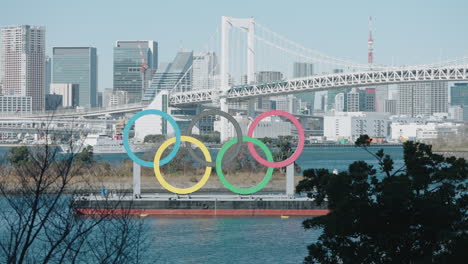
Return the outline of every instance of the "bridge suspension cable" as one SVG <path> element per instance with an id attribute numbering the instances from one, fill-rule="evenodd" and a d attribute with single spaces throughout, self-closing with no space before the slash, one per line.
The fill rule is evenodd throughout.
<path id="1" fill-rule="evenodd" d="M 308 59 L 319 62 L 326 63 L 339 66 L 357 68 L 364 69 L 368 69 L 370 65 L 366 64 L 357 63 L 353 61 L 336 57 L 330 56 L 324 53 L 314 49 L 307 48 L 302 45 L 291 40 L 282 35 L 275 32 L 264 26 L 260 24 L 256 23 L 256 28 L 259 28 L 267 32 L 275 37 L 296 48 L 306 53 L 314 54 L 318 56 L 318 57 L 313 56 L 309 55 L 304 55 L 303 53 L 293 52 L 296 54 Z M 264 38 L 261 38 L 264 41 L 266 41 L 273 45 L 278 46 L 269 41 Z M 288 51 L 288 49 L 282 48 L 283 50 Z M 256 38 L 260 38 L 260 37 L 256 35 Z M 290 53 L 294 51 L 289 50 Z"/>

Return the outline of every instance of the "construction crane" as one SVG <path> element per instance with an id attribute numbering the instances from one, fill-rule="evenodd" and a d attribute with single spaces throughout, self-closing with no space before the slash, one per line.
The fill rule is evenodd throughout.
<path id="1" fill-rule="evenodd" d="M 139 42 L 138 40 L 138 46 L 141 59 L 141 66 L 140 70 L 142 82 L 142 92 L 144 93 L 146 90 L 146 72 L 148 68 L 148 66 L 146 60 L 146 56 L 143 55 L 143 53 L 140 40 Z"/>

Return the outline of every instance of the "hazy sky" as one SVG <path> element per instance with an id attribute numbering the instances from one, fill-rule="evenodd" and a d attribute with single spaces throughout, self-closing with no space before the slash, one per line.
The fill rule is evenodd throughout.
<path id="1" fill-rule="evenodd" d="M 99 90 L 112 87 L 112 67 L 113 45 L 116 40 L 143 40 L 152 39 L 159 42 L 160 62 L 171 61 L 182 42 L 185 49 L 196 49 L 203 46 L 219 24 L 222 15 L 238 17 L 255 17 L 257 22 L 307 47 L 313 48 L 334 56 L 348 58 L 365 63 L 367 59 L 368 16 L 375 16 L 375 62 L 379 64 L 411 64 L 428 63 L 468 55 L 468 0 L 437 1 L 429 0 L 353 1 L 349 0 L 339 1 L 315 1 L 311 0 L 297 1 L 258 1 L 248 0 L 214 1 L 152 0 L 123 1 L 83 0 L 76 1 L 60 0 L 43 0 L 15 1 L 0 1 L 0 26 L 21 24 L 46 25 L 47 54 L 51 56 L 52 46 L 97 46 L 99 58 Z"/>

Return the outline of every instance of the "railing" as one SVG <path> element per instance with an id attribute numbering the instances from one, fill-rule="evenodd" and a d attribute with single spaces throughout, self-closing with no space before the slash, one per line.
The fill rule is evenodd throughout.
<path id="1" fill-rule="evenodd" d="M 308 77 L 275 82 L 258 84 L 237 86 L 233 87 L 227 91 L 226 98 L 230 100 L 244 100 L 255 97 L 262 96 L 273 96 L 278 95 L 317 91 L 322 91 L 331 89 L 372 86 L 406 83 L 432 81 L 464 81 L 468 80 L 468 65 L 454 66 L 437 68 L 433 67 L 421 68 L 406 68 L 377 71 L 350 72 L 335 74 L 319 75 Z M 180 105 L 198 103 L 207 103 L 213 101 L 220 92 L 213 90 L 201 90 L 188 92 L 171 94 L 170 103 L 173 105 Z"/>
<path id="2" fill-rule="evenodd" d="M 136 108 L 143 108 L 148 104 L 142 103 L 135 103 L 131 104 L 127 104 L 118 106 L 107 107 L 103 107 L 80 109 L 66 109 L 58 110 L 46 111 L 31 113 L 0 113 L 0 118 L 13 118 L 44 117 L 48 117 L 73 116 L 77 115 L 82 116 L 88 115 L 97 114 L 108 112 L 115 112 L 128 110 L 132 110 Z"/>

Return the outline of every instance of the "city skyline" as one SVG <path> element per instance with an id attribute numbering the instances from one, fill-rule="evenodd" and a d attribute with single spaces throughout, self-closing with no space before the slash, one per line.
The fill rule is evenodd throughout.
<path id="1" fill-rule="evenodd" d="M 12 1 L 0 1 L 0 189 L 0 209 L 0 259 L 5 263 L 152 263 L 158 261 L 176 263 L 383 263 L 459 263 L 468 256 L 463 246 L 468 243 L 466 213 L 468 173 L 468 28 L 466 0 L 325 1 L 301 0 L 282 2 L 276 0 L 134 1 L 114 0 L 92 1 L 34 0 Z"/>
<path id="2" fill-rule="evenodd" d="M 92 46 L 97 48 L 99 59 L 99 91 L 112 87 L 112 66 L 113 54 L 112 47 L 116 40 L 136 40 L 153 39 L 160 43 L 160 62 L 170 61 L 180 47 L 193 50 L 205 45 L 210 35 L 219 24 L 220 16 L 253 17 L 260 23 L 276 29 L 283 35 L 308 47 L 341 57 L 363 62 L 367 60 L 367 25 L 369 15 L 375 16 L 374 31 L 375 63 L 405 65 L 426 63 L 467 55 L 468 49 L 463 45 L 465 37 L 458 34 L 467 26 L 458 20 L 463 15 L 467 3 L 458 0 L 456 4 L 420 1 L 405 2 L 404 9 L 397 2 L 389 6 L 378 7 L 370 1 L 355 3 L 340 2 L 342 9 L 335 9 L 336 3 L 312 3 L 300 1 L 295 6 L 275 9 L 268 1 L 269 12 L 260 12 L 262 6 L 268 3 L 263 1 L 246 4 L 239 2 L 220 5 L 215 3 L 204 2 L 204 8 L 200 8 L 199 3 L 185 2 L 181 5 L 172 3 L 139 2 L 137 6 L 128 6 L 118 1 L 112 2 L 114 8 L 112 12 L 104 12 L 109 7 L 107 3 L 95 2 L 90 5 L 64 3 L 57 1 L 45 1 L 37 2 L 29 1 L 28 8 L 20 12 L 24 6 L 14 2 L 2 3 L 2 10 L 11 10 L 0 17 L 0 26 L 21 24 L 42 25 L 47 29 L 47 43 L 46 54 L 51 56 L 53 46 Z M 140 17 L 154 18 L 150 23 Z M 311 16 L 309 10 L 319 10 Z M 82 14 L 87 14 L 85 19 L 79 19 Z M 312 30 L 315 34 L 303 34 Z"/>

